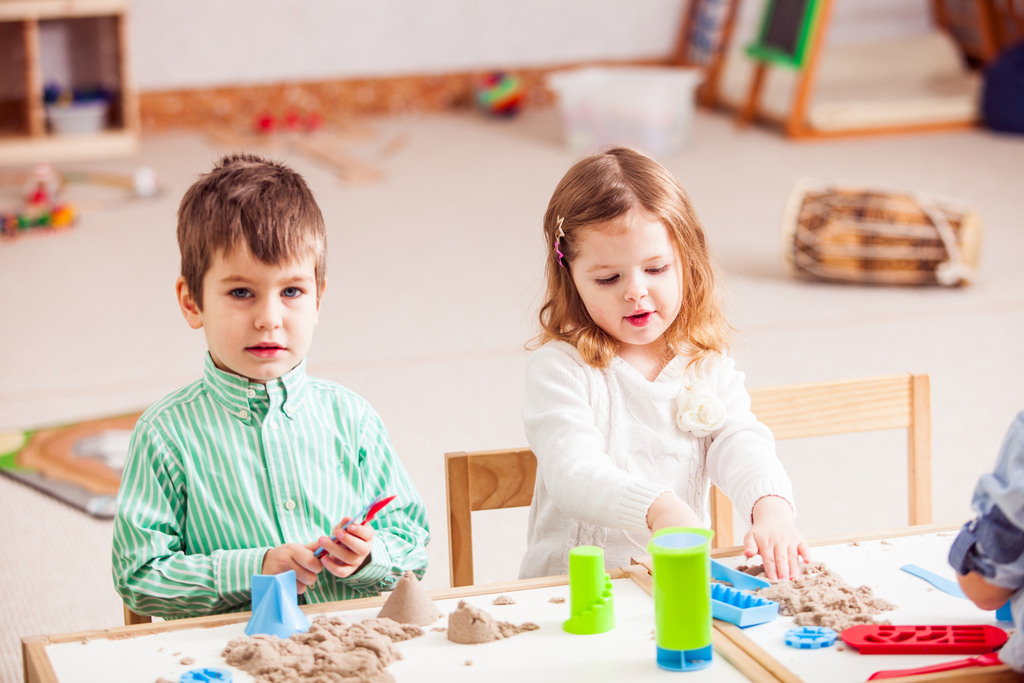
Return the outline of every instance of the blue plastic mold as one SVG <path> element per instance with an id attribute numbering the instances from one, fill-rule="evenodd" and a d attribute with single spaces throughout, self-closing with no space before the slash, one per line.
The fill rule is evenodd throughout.
<path id="1" fill-rule="evenodd" d="M 1011 622 L 1013 621 L 1011 606 L 1011 602 L 1008 601 L 996 611 L 996 618 L 998 621 Z"/>
<path id="2" fill-rule="evenodd" d="M 311 625 L 307 617 L 299 608 L 297 602 L 296 576 L 294 570 L 276 575 L 253 575 L 251 580 L 253 613 L 245 629 L 246 635 L 265 634 L 274 635 L 284 640 L 295 633 L 307 631 Z"/>
<path id="3" fill-rule="evenodd" d="M 657 647 L 656 662 L 660 668 L 671 671 L 692 671 L 702 669 L 710 666 L 713 660 L 713 648 L 711 644 L 705 647 L 691 650 L 675 650 Z"/>
<path id="4" fill-rule="evenodd" d="M 835 642 L 837 635 L 835 630 L 825 627 L 804 627 L 800 628 L 789 629 L 785 633 L 785 641 L 788 646 L 800 649 L 818 649 L 831 646 Z"/>
<path id="5" fill-rule="evenodd" d="M 769 588 L 771 584 L 769 581 L 749 575 L 727 566 L 716 560 L 711 559 L 711 574 L 712 578 L 717 580 L 731 583 L 733 588 L 740 590 L 744 590 L 755 591 L 762 588 Z"/>
<path id="6" fill-rule="evenodd" d="M 233 679 L 233 673 L 227 669 L 207 668 L 194 669 L 184 672 L 180 678 L 180 683 L 231 683 Z"/>
<path id="7" fill-rule="evenodd" d="M 778 603 L 714 582 L 711 586 L 712 614 L 714 618 L 729 622 L 743 628 L 769 622 L 777 617 L 779 609 Z"/>

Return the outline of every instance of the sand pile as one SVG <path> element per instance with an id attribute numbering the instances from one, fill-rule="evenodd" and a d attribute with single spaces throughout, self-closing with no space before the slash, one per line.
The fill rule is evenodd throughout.
<path id="1" fill-rule="evenodd" d="M 778 602 L 780 614 L 795 617 L 795 623 L 799 626 L 824 626 L 840 632 L 856 624 L 889 624 L 889 620 L 875 621 L 872 616 L 897 607 L 883 598 L 875 597 L 871 588 L 864 586 L 852 588 L 835 572 L 827 568 L 825 563 L 812 563 L 803 565 L 803 575 L 795 580 L 770 580 L 771 587 L 758 590 L 757 596 Z M 754 575 L 763 574 L 763 566 L 746 567 L 742 565 L 739 570 Z"/>
<path id="2" fill-rule="evenodd" d="M 269 635 L 244 636 L 231 640 L 222 654 L 227 663 L 251 674 L 258 683 L 336 683 L 343 681 L 366 683 L 381 683 L 395 680 L 385 667 L 402 657 L 394 643 L 423 635 L 423 630 L 417 626 L 379 618 L 350 625 L 335 617 L 323 617 L 314 620 L 308 632 L 295 634 L 285 640 Z"/>
<path id="3" fill-rule="evenodd" d="M 467 603 L 463 600 L 459 602 L 457 609 L 448 617 L 448 639 L 454 642 L 462 644 L 479 644 L 513 636 L 526 631 L 538 630 L 539 626 L 534 623 L 530 622 L 517 626 L 510 623 L 498 621 L 482 610 Z"/>
<path id="4" fill-rule="evenodd" d="M 403 624 L 414 624 L 427 627 L 437 621 L 442 615 L 412 571 L 407 571 L 398 582 L 379 613 L 377 618 L 387 618 Z"/>

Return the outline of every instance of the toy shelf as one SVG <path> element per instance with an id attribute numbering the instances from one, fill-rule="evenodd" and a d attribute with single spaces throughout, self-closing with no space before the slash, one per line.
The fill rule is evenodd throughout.
<path id="1" fill-rule="evenodd" d="M 138 96 L 132 85 L 127 54 L 127 20 L 128 0 L 0 0 L 0 43 L 10 48 L 10 58 L 0 65 L 0 165 L 32 163 L 40 160 L 55 161 L 130 155 L 137 149 L 140 131 Z M 55 79 L 54 70 L 62 71 L 66 81 L 63 87 L 100 86 L 109 98 L 109 108 L 101 131 L 80 133 L 56 133 L 48 122 L 44 98 L 44 85 Z"/>

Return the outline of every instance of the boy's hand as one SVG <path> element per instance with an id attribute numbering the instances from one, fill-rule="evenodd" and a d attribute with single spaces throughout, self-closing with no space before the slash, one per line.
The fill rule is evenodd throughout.
<path id="1" fill-rule="evenodd" d="M 806 562 L 810 562 L 810 553 L 808 544 L 795 526 L 793 510 L 787 501 L 777 496 L 764 496 L 756 502 L 753 509 L 753 525 L 744 538 L 744 554 L 748 559 L 760 553 L 767 578 L 774 580 L 779 579 L 796 579 L 801 573 L 798 558 L 798 554 Z"/>
<path id="2" fill-rule="evenodd" d="M 266 575 L 283 573 L 293 569 L 296 573 L 297 587 L 297 594 L 303 594 L 308 586 L 316 585 L 317 576 L 323 567 L 319 559 L 312 554 L 320 545 L 316 543 L 305 544 L 290 543 L 268 550 L 264 557 L 261 573 Z"/>
<path id="3" fill-rule="evenodd" d="M 965 595 L 981 609 L 986 610 L 996 610 L 1003 606 L 1012 595 L 1015 590 L 990 584 L 982 575 L 976 572 L 971 572 L 966 575 L 957 573 L 958 582 Z"/>
<path id="4" fill-rule="evenodd" d="M 324 548 L 327 552 L 317 561 L 332 574 L 340 578 L 345 578 L 353 574 L 368 562 L 371 550 L 371 543 L 374 536 L 374 528 L 369 525 L 351 524 L 343 532 L 340 528 L 352 518 L 344 517 L 332 531 L 332 535 L 337 536 L 337 542 L 333 542 L 326 535 L 320 538 L 317 545 Z"/>
<path id="5" fill-rule="evenodd" d="M 702 528 L 703 524 L 700 519 L 687 504 L 671 492 L 666 491 L 659 495 L 648 510 L 647 519 L 648 526 L 652 532 L 669 527 L 681 527 Z"/>

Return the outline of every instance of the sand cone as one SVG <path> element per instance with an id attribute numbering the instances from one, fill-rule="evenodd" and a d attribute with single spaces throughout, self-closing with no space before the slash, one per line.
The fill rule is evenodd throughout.
<path id="1" fill-rule="evenodd" d="M 389 618 L 399 623 L 423 626 L 434 624 L 442 615 L 412 571 L 407 571 L 399 581 L 378 615 L 378 618 Z"/>

